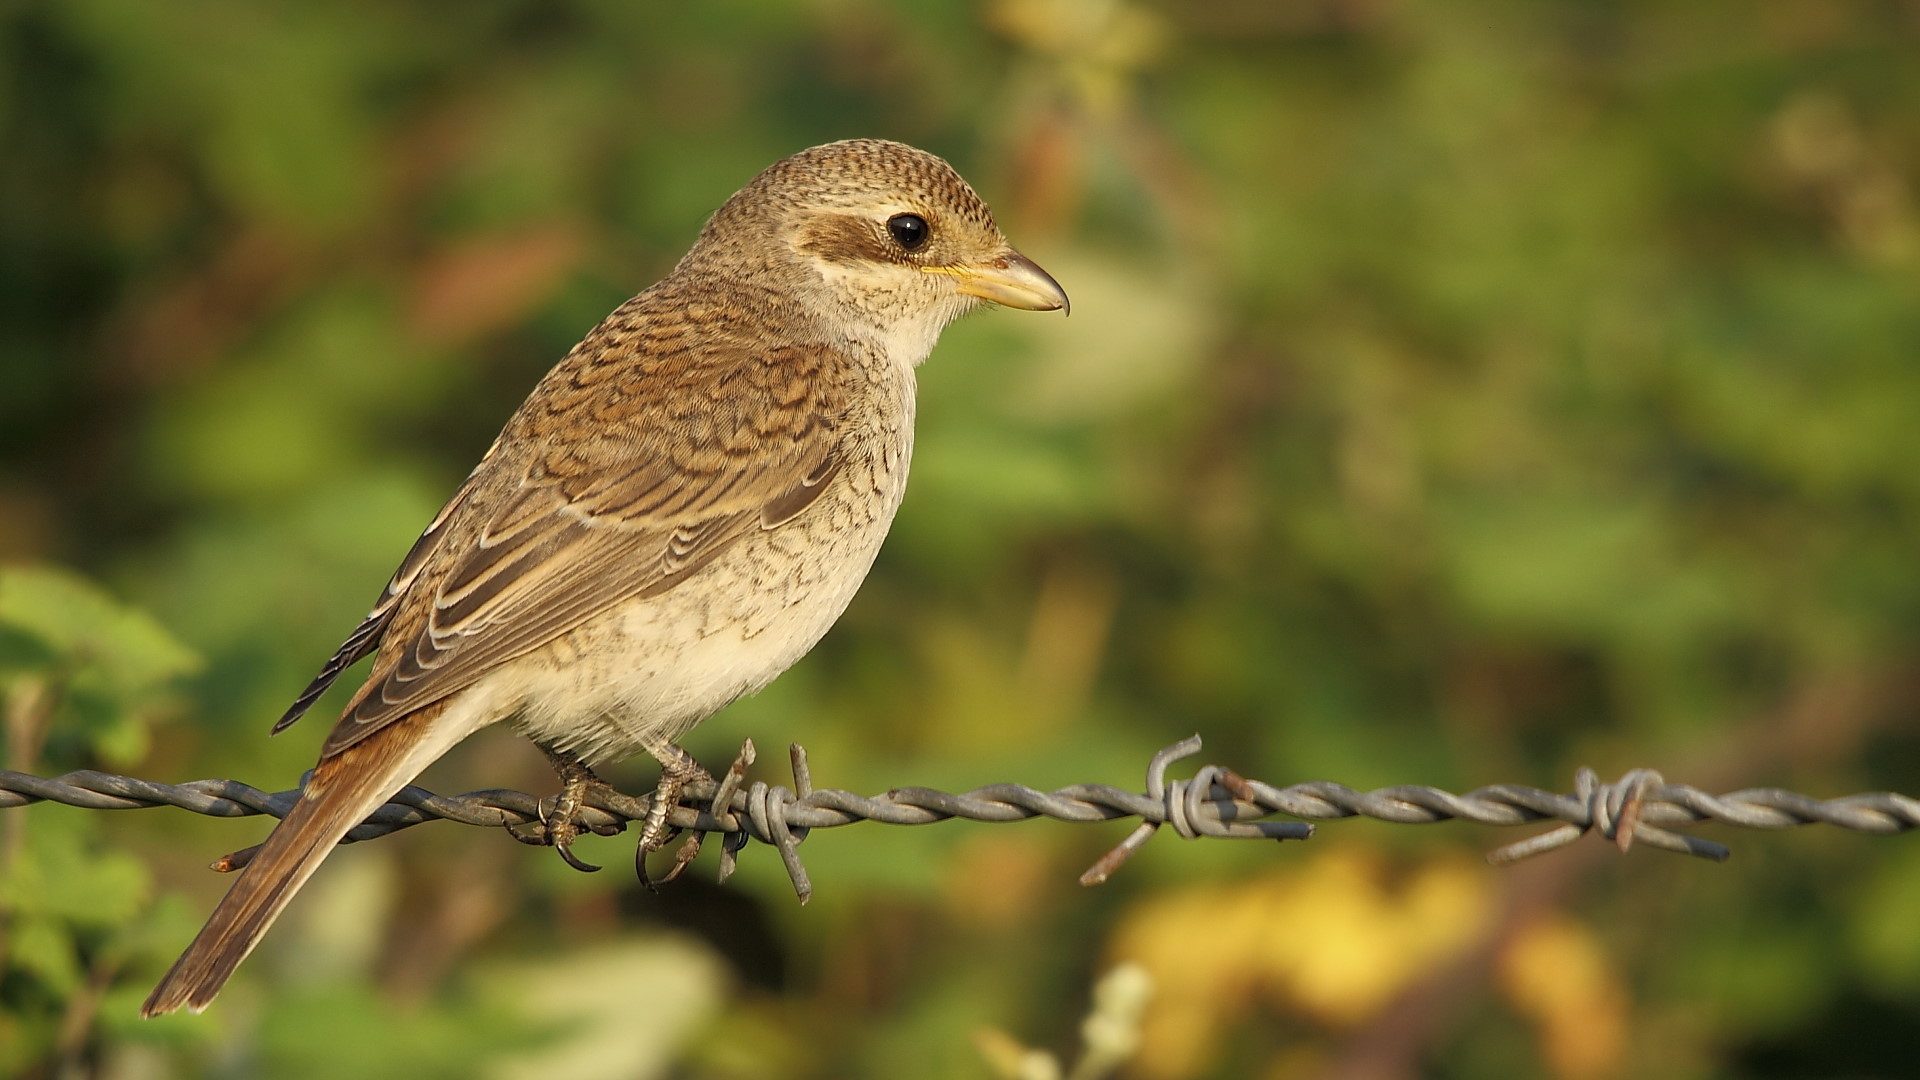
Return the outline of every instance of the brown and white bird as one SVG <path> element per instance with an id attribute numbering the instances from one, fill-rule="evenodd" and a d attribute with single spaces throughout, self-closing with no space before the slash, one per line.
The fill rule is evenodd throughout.
<path id="1" fill-rule="evenodd" d="M 301 796 L 145 1003 L 142 1015 L 204 1009 L 343 835 L 464 737 L 504 720 L 553 758 L 567 786 L 548 831 L 563 852 L 577 829 L 571 817 L 593 764 L 648 750 L 664 764 L 663 788 L 689 769 L 673 740 L 732 701 L 761 689 L 810 649 L 844 610 L 871 566 L 903 495 L 913 441 L 915 373 L 947 323 L 984 301 L 1027 310 L 1065 309 L 1068 299 L 1053 278 L 1008 245 L 983 201 L 943 159 L 900 143 L 858 139 L 808 149 L 774 164 L 725 202 L 669 276 L 619 307 L 542 380 L 404 559 L 376 605 L 274 728 L 291 725 L 347 667 L 377 651 L 375 664 L 332 731 Z"/>

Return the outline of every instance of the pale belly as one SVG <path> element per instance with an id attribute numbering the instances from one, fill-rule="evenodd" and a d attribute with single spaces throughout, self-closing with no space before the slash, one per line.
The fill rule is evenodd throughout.
<path id="1" fill-rule="evenodd" d="M 736 699 L 762 689 L 812 648 L 844 611 L 864 579 L 886 535 L 904 488 L 907 448 L 899 448 L 888 466 L 846 470 L 816 504 L 780 528 L 749 534 L 699 572 L 668 592 L 614 610 L 494 674 L 473 689 L 533 741 L 591 764 L 625 757 L 669 742 Z"/>

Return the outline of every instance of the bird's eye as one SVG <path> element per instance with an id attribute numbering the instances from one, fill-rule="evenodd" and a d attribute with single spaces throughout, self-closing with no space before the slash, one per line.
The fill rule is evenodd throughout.
<path id="1" fill-rule="evenodd" d="M 917 214 L 903 213 L 891 217 L 887 223 L 888 231 L 895 241 L 905 250 L 911 252 L 923 247 L 931 233 L 926 220 Z"/>

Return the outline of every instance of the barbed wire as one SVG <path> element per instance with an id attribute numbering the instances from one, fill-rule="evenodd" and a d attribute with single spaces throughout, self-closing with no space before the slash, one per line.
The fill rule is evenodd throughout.
<path id="1" fill-rule="evenodd" d="M 1725 846 L 1667 828 L 1710 821 L 1752 829 L 1784 829 L 1819 823 L 1877 835 L 1920 828 L 1920 800 L 1890 791 L 1822 800 L 1777 788 L 1748 789 L 1716 797 L 1691 786 L 1667 784 L 1658 772 L 1638 768 L 1609 783 L 1582 767 L 1570 795 L 1505 783 L 1458 795 L 1428 786 L 1403 785 L 1362 792 L 1333 782 L 1307 782 L 1279 788 L 1209 764 L 1187 780 L 1167 780 L 1166 768 L 1202 748 L 1197 734 L 1155 754 L 1147 769 L 1144 794 L 1100 784 L 1078 784 L 1046 793 L 1020 784 L 995 784 L 956 794 L 920 787 L 897 788 L 877 797 L 812 787 L 807 754 L 797 743 L 791 747 L 792 788 L 743 779 L 756 754 L 750 739 L 721 778 L 688 783 L 666 819 L 676 832 L 691 832 L 666 880 L 683 871 L 708 833 L 724 835 L 719 877 L 724 882 L 749 838 L 775 847 L 803 904 L 812 890 L 797 849 L 809 830 L 866 821 L 918 826 L 957 818 L 997 823 L 1043 817 L 1069 822 L 1096 822 L 1138 817 L 1142 824 L 1080 877 L 1083 884 L 1101 884 L 1164 824 L 1184 838 L 1307 839 L 1314 825 L 1265 819 L 1274 814 L 1325 821 L 1361 816 L 1402 825 L 1452 820 L 1504 827 L 1556 820 L 1560 826 L 1490 852 L 1489 861 L 1506 864 L 1562 847 L 1593 831 L 1627 851 L 1634 843 L 1721 861 L 1731 854 Z M 0 769 L 0 809 L 45 801 L 93 809 L 136 809 L 169 805 L 210 816 L 286 815 L 298 797 L 299 789 L 270 793 L 230 779 L 168 784 L 88 770 L 47 778 Z M 527 843 L 547 843 L 542 798 L 499 788 L 446 797 L 409 785 L 349 833 L 345 842 L 365 841 L 434 819 L 505 828 Z M 590 792 L 580 813 L 581 826 L 607 836 L 647 817 L 652 801 L 600 787 Z M 236 870 L 252 857 L 255 847 L 216 860 L 215 869 Z M 636 862 L 643 881 L 648 880 L 643 857 Z"/>

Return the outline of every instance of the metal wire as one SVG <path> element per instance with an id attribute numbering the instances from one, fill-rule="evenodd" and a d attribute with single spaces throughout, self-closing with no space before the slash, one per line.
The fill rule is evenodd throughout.
<path id="1" fill-rule="evenodd" d="M 720 876 L 732 873 L 735 855 L 749 838 L 775 846 L 803 903 L 812 890 L 797 850 L 807 831 L 867 821 L 916 826 L 957 818 L 987 822 L 1019 821 L 1042 816 L 1071 823 L 1138 817 L 1142 824 L 1082 876 L 1083 884 L 1100 884 L 1164 824 L 1185 838 L 1306 839 L 1313 825 L 1262 819 L 1272 814 L 1326 820 L 1363 816 L 1392 823 L 1423 824 L 1449 820 L 1508 826 L 1556 819 L 1560 826 L 1489 853 L 1490 860 L 1503 864 L 1558 848 L 1594 831 L 1626 850 L 1635 843 L 1722 861 L 1728 848 L 1666 827 L 1708 821 L 1755 829 L 1783 829 L 1820 823 L 1866 833 L 1889 834 L 1920 828 L 1920 799 L 1886 791 L 1823 800 L 1771 787 L 1714 796 L 1687 785 L 1668 784 L 1656 771 L 1636 770 L 1609 784 L 1582 768 L 1569 795 L 1518 785 L 1496 785 L 1461 794 L 1411 784 L 1361 792 L 1333 782 L 1307 782 L 1279 788 L 1209 765 L 1187 780 L 1167 780 L 1167 766 L 1200 750 L 1198 735 L 1160 751 L 1148 766 L 1145 794 L 1097 784 L 1080 784 L 1045 793 L 1019 784 L 995 784 L 958 794 L 908 786 L 869 798 L 844 790 L 812 788 L 805 750 L 791 746 L 795 788 L 742 781 L 754 754 L 751 740 L 720 780 L 689 783 L 667 820 L 694 837 L 676 860 L 674 875 L 690 861 L 704 833 L 725 834 Z M 233 780 L 200 780 L 176 786 L 88 770 L 47 778 L 0 769 L 0 809 L 47 801 L 94 809 L 138 809 L 165 805 L 213 816 L 285 815 L 298 797 L 298 789 L 270 794 Z M 348 834 L 347 842 L 368 840 L 433 819 L 515 829 L 520 838 L 543 839 L 545 826 L 540 798 L 524 792 L 494 789 L 446 797 L 410 785 Z M 579 824 L 600 833 L 614 833 L 647 816 L 650 800 L 603 791 L 589 796 Z M 251 848 L 216 862 L 218 869 L 237 869 L 251 857 Z"/>

